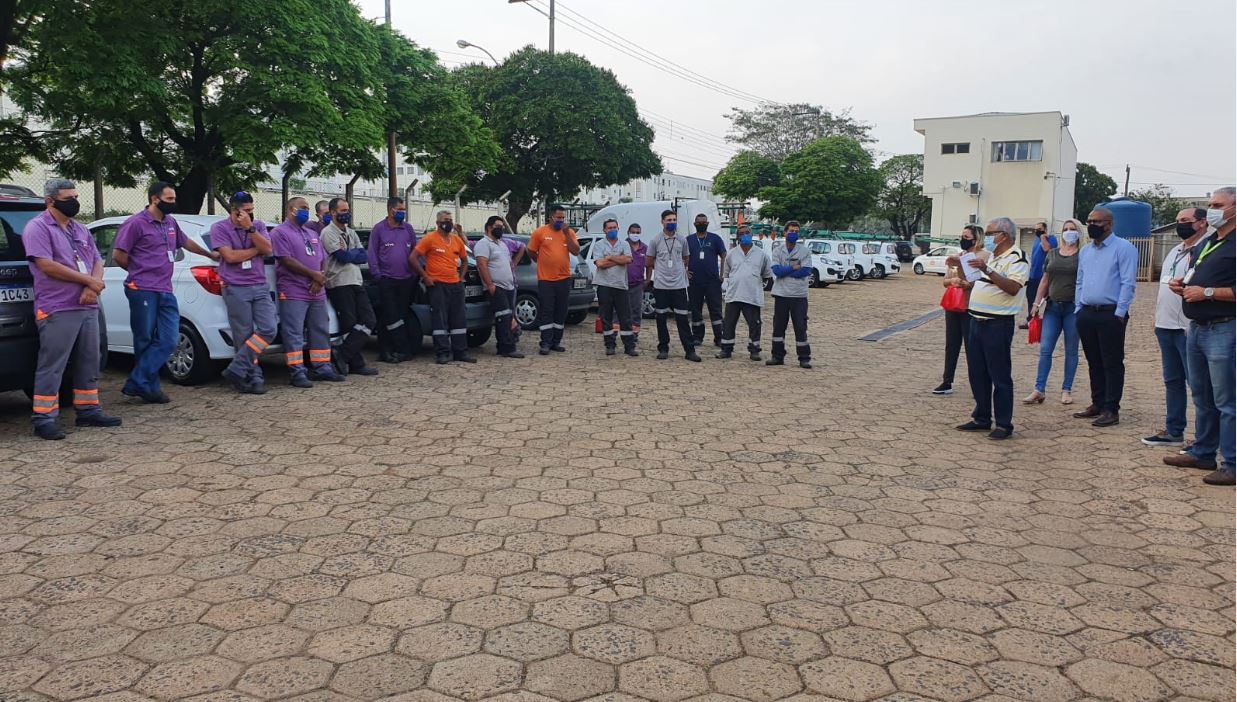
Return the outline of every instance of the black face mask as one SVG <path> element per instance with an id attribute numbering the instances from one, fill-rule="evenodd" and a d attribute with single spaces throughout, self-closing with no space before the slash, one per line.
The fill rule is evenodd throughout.
<path id="1" fill-rule="evenodd" d="M 439 230 L 444 233 L 448 233 L 452 231 L 454 227 L 453 222 L 449 221 L 438 223 Z"/>
<path id="2" fill-rule="evenodd" d="M 973 248 L 976 242 L 972 239 L 960 239 L 960 248 L 965 251 L 968 251 Z"/>
<path id="3" fill-rule="evenodd" d="M 169 215 L 175 213 L 177 207 L 175 202 L 168 202 L 160 200 L 156 202 L 157 209 L 164 215 Z"/>
<path id="4" fill-rule="evenodd" d="M 53 200 L 52 206 L 58 211 L 66 217 L 71 218 L 75 217 L 80 212 L 80 202 L 76 199 L 68 200 Z"/>
<path id="5" fill-rule="evenodd" d="M 1194 223 L 1176 223 L 1176 233 L 1183 240 L 1191 238 L 1196 233 L 1194 229 Z"/>
<path id="6" fill-rule="evenodd" d="M 494 238 L 498 239 L 502 237 L 504 233 L 504 227 L 496 225 L 492 228 L 491 232 Z"/>
<path id="7" fill-rule="evenodd" d="M 332 216 L 331 221 L 345 226 L 351 223 L 351 212 L 346 213 L 338 213 Z"/>
<path id="8" fill-rule="evenodd" d="M 1094 240 L 1103 240 L 1107 235 L 1102 225 L 1088 224 L 1087 227 L 1087 232 L 1089 237 Z"/>
<path id="9" fill-rule="evenodd" d="M 708 223 L 695 223 L 694 225 L 696 232 L 701 233 L 706 232 L 708 227 Z"/>

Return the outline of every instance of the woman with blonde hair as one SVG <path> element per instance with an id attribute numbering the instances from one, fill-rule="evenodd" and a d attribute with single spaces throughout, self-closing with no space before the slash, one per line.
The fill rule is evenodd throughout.
<path id="1" fill-rule="evenodd" d="M 1048 252 L 1044 267 L 1044 273 L 1036 295 L 1032 314 L 1041 318 L 1040 356 L 1034 391 L 1022 401 L 1025 405 L 1044 403 L 1048 375 L 1051 370 L 1053 356 L 1058 339 L 1064 335 L 1065 366 L 1062 387 L 1061 404 L 1068 405 L 1073 403 L 1071 392 L 1079 361 L 1078 349 L 1079 341 L 1076 325 L 1074 297 L 1078 266 L 1078 253 L 1083 244 L 1082 238 L 1086 229 L 1079 220 L 1071 218 L 1064 221 L 1059 246 Z"/>

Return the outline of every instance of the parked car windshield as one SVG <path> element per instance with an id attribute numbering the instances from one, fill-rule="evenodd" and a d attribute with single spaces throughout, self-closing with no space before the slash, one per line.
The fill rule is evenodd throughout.
<path id="1" fill-rule="evenodd" d="M 15 261 L 26 261 L 26 256 L 20 234 L 30 220 L 42 213 L 45 210 L 20 210 L 18 211 L 0 211 L 0 226 L 3 230 L 3 235 L 0 239 L 0 261 L 10 262 Z"/>

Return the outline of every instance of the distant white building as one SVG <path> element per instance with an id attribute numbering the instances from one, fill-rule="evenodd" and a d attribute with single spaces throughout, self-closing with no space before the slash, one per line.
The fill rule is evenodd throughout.
<path id="1" fill-rule="evenodd" d="M 577 197 L 582 204 L 603 205 L 624 202 L 640 202 L 664 200 L 672 200 L 676 198 L 702 199 L 720 202 L 720 198 L 714 197 L 712 180 L 679 175 L 666 171 L 659 175 L 630 181 L 625 184 L 584 190 Z"/>
<path id="2" fill-rule="evenodd" d="M 951 237 L 967 223 L 985 224 L 991 218 L 1005 216 L 1014 220 L 1021 230 L 1030 230 L 1038 221 L 1048 221 L 1050 231 L 1058 231 L 1062 221 L 1072 216 L 1077 150 L 1069 129 L 1069 117 L 1057 111 L 1028 113 L 988 113 L 966 116 L 916 119 L 913 128 L 924 137 L 924 177 L 923 194 L 932 200 L 931 234 L 935 237 Z"/>

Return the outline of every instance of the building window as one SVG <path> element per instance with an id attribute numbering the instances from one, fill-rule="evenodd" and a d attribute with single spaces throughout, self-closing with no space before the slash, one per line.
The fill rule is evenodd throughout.
<path id="1" fill-rule="evenodd" d="M 993 142 L 992 158 L 992 162 L 1019 161 L 1017 162 L 1042 161 L 1042 141 Z"/>
<path id="2" fill-rule="evenodd" d="M 944 155 L 959 154 L 969 154 L 970 143 L 943 143 L 941 146 L 941 153 Z"/>

